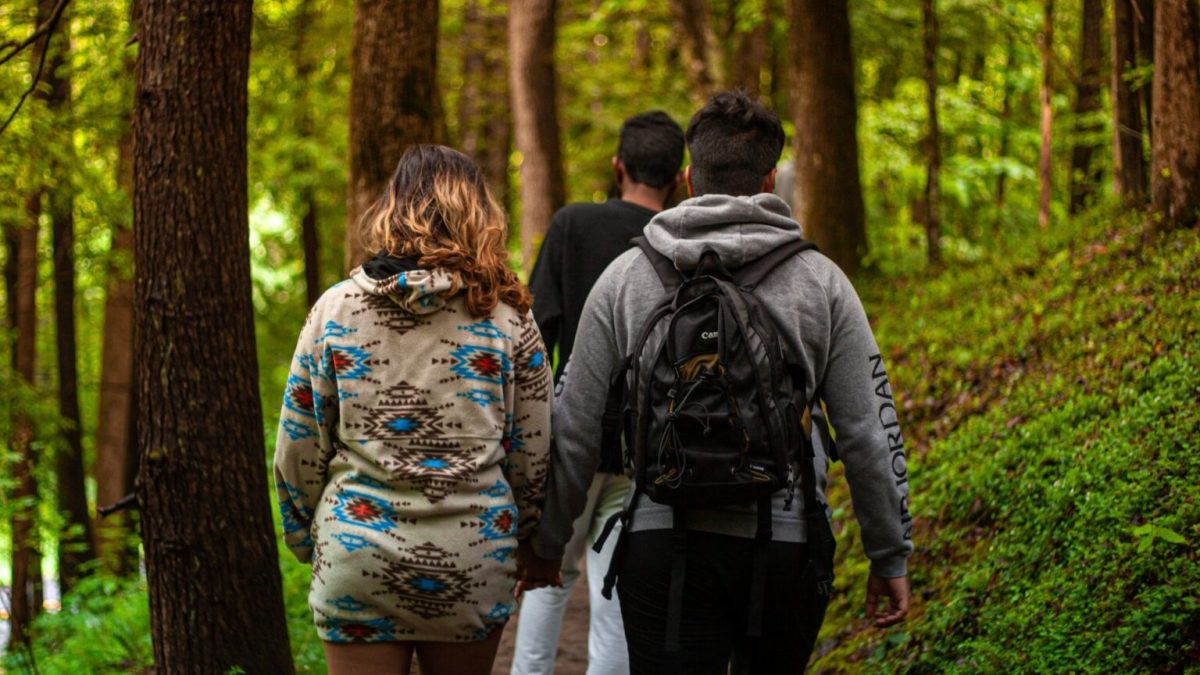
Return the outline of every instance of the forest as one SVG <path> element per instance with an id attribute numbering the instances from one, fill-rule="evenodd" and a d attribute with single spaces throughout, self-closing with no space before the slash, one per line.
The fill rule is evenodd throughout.
<path id="1" fill-rule="evenodd" d="M 0 393 L 0 672 L 326 672 L 307 603 L 309 568 L 286 556 L 269 471 L 295 336 L 313 302 L 367 256 L 355 226 L 412 143 L 448 144 L 475 159 L 508 214 L 510 263 L 526 279 L 552 215 L 566 203 L 603 201 L 614 192 L 612 161 L 622 120 L 645 110 L 664 110 L 683 126 L 712 93 L 738 87 L 779 113 L 795 183 L 784 186 L 804 231 L 855 282 L 885 357 L 907 441 L 915 553 L 910 562 L 914 604 L 905 625 L 873 629 L 862 611 L 868 570 L 841 465 L 833 465 L 830 497 L 838 546 L 835 593 L 810 668 L 815 672 L 1200 672 L 1200 4 L 1192 0 L 6 0 L 0 8 L 0 226 L 4 234 Z"/>

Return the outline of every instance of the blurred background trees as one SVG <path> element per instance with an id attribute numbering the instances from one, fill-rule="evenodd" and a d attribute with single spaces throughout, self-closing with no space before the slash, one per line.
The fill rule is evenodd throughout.
<path id="1" fill-rule="evenodd" d="M 205 476 L 200 466 L 148 464 L 166 430 L 207 468 L 222 453 L 207 425 L 173 422 L 171 393 L 238 404 L 238 459 L 254 477 L 274 445 L 274 420 L 297 327 L 318 295 L 364 255 L 355 226 L 408 144 L 446 142 L 476 158 L 511 217 L 512 264 L 528 271 L 553 211 L 565 202 L 605 200 L 612 192 L 611 162 L 621 121 L 640 111 L 662 108 L 684 125 L 712 91 L 739 86 L 779 112 L 789 136 L 782 185 L 808 235 L 865 289 L 917 278 L 916 288 L 959 278 L 1025 247 L 1062 246 L 1071 260 L 1084 255 L 1073 233 L 1089 222 L 1135 223 L 1149 232 L 1195 227 L 1200 200 L 1200 50 L 1195 0 L 669 0 L 258 0 L 235 27 L 197 2 L 14 0 L 0 8 L 0 218 L 4 275 L 0 381 L 0 580 L 0 635 L 16 668 L 44 649 L 70 617 L 97 616 L 120 640 L 92 642 L 114 668 L 136 669 L 155 658 L 149 635 L 146 579 L 155 579 L 154 560 L 195 532 L 154 539 L 153 530 L 187 517 L 166 504 Z M 182 108 L 151 115 L 158 86 L 145 38 L 168 16 L 212 21 L 212 31 L 248 33 L 250 57 L 244 79 L 226 85 L 245 94 L 245 112 L 220 108 L 237 119 L 214 122 L 177 155 L 147 163 L 151 134 L 189 134 Z M 277 646 L 290 626 L 299 670 L 320 663 L 302 594 L 305 570 L 264 550 L 266 487 L 256 478 L 229 488 L 221 508 L 247 517 L 261 554 L 249 568 L 206 559 L 216 576 L 233 574 L 267 590 L 281 568 L 286 598 L 264 598 L 256 615 Z M 216 335 L 172 331 L 172 319 L 194 320 L 204 300 L 188 282 L 214 289 L 227 323 Z M 233 65 L 214 39 L 188 43 L 198 86 L 206 89 Z M 235 359 L 206 364 L 182 346 L 208 340 Z M 187 387 L 185 359 L 229 388 Z M 912 405 L 962 396 L 955 383 Z M 1197 649 L 1195 632 L 1174 638 L 1181 654 Z M 825 637 L 830 645 L 854 644 L 857 629 Z M 155 629 L 180 637 L 160 611 Z M 180 559 L 205 559 L 194 540 Z M 54 643 L 53 650 L 73 654 L 82 642 Z M 161 370 L 166 353 L 184 370 Z M 183 78 L 175 63 L 162 78 Z M 135 106 L 146 114 L 134 133 Z"/>

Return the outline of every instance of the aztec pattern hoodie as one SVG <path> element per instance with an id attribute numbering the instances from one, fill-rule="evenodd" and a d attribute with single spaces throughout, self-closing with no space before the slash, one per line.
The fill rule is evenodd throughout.
<path id="1" fill-rule="evenodd" d="M 446 271 L 414 269 L 376 280 L 359 267 L 348 279 L 328 290 L 312 308 L 298 341 L 283 402 L 273 469 L 286 543 L 299 560 L 313 564 L 309 601 L 321 639 L 336 642 L 422 641 L 466 641 L 482 639 L 512 613 L 516 542 L 529 536 L 539 519 L 548 462 L 551 377 L 544 347 L 532 317 L 501 303 L 488 317 L 472 317 Z"/>

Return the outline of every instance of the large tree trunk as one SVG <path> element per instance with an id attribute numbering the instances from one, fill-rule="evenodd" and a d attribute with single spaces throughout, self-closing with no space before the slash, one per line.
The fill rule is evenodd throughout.
<path id="1" fill-rule="evenodd" d="M 30 642 L 30 626 L 41 605 L 41 564 L 37 520 L 38 487 L 35 475 L 36 455 L 32 446 L 33 432 L 29 418 L 18 413 L 13 421 L 13 455 L 10 529 L 11 573 L 10 606 L 10 639 L 12 644 L 27 646 Z M 31 388 L 34 384 L 36 356 L 36 295 L 38 260 L 37 255 L 38 223 L 41 213 L 41 194 L 35 191 L 26 197 L 27 224 L 17 230 L 14 240 L 17 249 L 9 254 L 16 260 L 14 283 L 8 296 L 15 307 L 15 341 L 13 351 L 13 368 L 18 377 Z"/>
<path id="2" fill-rule="evenodd" d="M 297 10 L 294 31 L 295 42 L 293 46 L 292 60 L 296 68 L 296 75 L 299 88 L 295 114 L 297 132 L 301 139 L 309 139 L 313 136 L 314 128 L 309 92 L 312 86 L 311 77 L 313 66 L 312 50 L 305 46 L 316 13 L 311 0 L 302 0 Z M 301 215 L 301 239 L 305 264 L 306 297 L 308 306 L 313 306 L 321 294 L 319 235 L 317 224 L 318 207 L 312 182 L 306 180 L 299 196 L 298 205 Z M 302 176 L 309 171 L 311 163 L 302 150 L 295 170 Z"/>
<path id="3" fill-rule="evenodd" d="M 1153 85 L 1152 205 L 1162 219 L 1159 228 L 1194 225 L 1200 218 L 1200 43 L 1200 21 L 1195 0 L 1160 0 L 1155 9 L 1155 73 Z"/>
<path id="4" fill-rule="evenodd" d="M 924 38 L 924 61 L 927 96 L 928 135 L 926 139 L 927 175 L 925 194 L 925 223 L 927 238 L 927 257 L 930 265 L 937 265 L 941 263 L 940 246 L 939 185 L 941 157 L 940 150 L 940 132 L 937 111 L 937 88 L 938 84 L 937 63 L 937 18 L 935 13 L 934 0 L 922 0 Z"/>
<path id="5" fill-rule="evenodd" d="M 1113 116 L 1113 154 L 1114 193 L 1126 203 L 1139 205 L 1143 203 L 1147 192 L 1142 133 L 1143 126 L 1138 94 L 1132 88 L 1125 76 L 1138 63 L 1136 21 L 1132 0 L 1113 0 L 1113 19 L 1111 33 L 1111 60 L 1112 68 L 1111 81 Z"/>
<path id="6" fill-rule="evenodd" d="M 516 147 L 523 157 L 520 170 L 520 192 L 521 208 L 520 231 L 523 266 L 531 270 L 537 252 L 554 212 L 565 203 L 565 192 L 559 124 L 557 117 L 556 80 L 554 56 L 557 0 L 525 0 L 511 4 L 509 15 L 510 82 L 514 115 Z"/>
<path id="7" fill-rule="evenodd" d="M 1052 193 L 1052 127 L 1053 120 L 1052 101 L 1053 62 L 1053 20 L 1054 0 L 1045 0 L 1043 14 L 1043 28 L 1040 38 L 1041 55 L 1043 70 L 1043 79 L 1040 92 L 1041 130 L 1041 139 L 1039 155 L 1039 200 L 1038 223 L 1041 228 L 1045 228 L 1049 225 Z"/>
<path id="8" fill-rule="evenodd" d="M 1070 213 L 1075 214 L 1088 205 L 1100 180 L 1099 168 L 1093 165 L 1092 156 L 1095 149 L 1095 136 L 1101 131 L 1095 118 L 1100 108 L 1101 78 L 1101 38 L 1104 12 L 1102 0 L 1083 0 L 1080 42 L 1080 78 L 1077 85 L 1074 112 L 1074 132 L 1070 178 Z"/>
<path id="9" fill-rule="evenodd" d="M 678 42 L 682 69 L 695 105 L 704 105 L 718 83 L 724 81 L 724 65 L 721 58 L 721 48 L 713 30 L 708 0 L 670 0 L 671 13 L 678 31 L 676 37 Z"/>
<path id="10" fill-rule="evenodd" d="M 438 26 L 438 0 L 357 0 L 355 4 L 349 120 L 349 185 L 348 190 L 345 267 L 347 272 L 373 254 L 364 249 L 360 219 L 372 203 L 381 196 L 405 149 L 413 144 L 434 142 L 438 115 L 436 95 L 436 69 Z"/>
<path id="11" fill-rule="evenodd" d="M 732 62 L 729 68 L 728 88 L 740 88 L 757 100 L 762 97 L 762 72 L 767 63 L 767 52 L 770 46 L 770 31 L 772 22 L 766 17 L 762 17 L 752 30 L 736 30 L 734 36 L 734 46 Z"/>
<path id="12" fill-rule="evenodd" d="M 1131 0 L 1134 12 L 1135 28 L 1135 46 L 1138 66 L 1151 71 L 1150 80 L 1143 83 L 1138 92 L 1144 109 L 1143 126 L 1146 136 L 1146 146 L 1153 147 L 1152 123 L 1153 117 L 1153 65 L 1155 61 L 1155 0 Z"/>
<path id="13" fill-rule="evenodd" d="M 250 0 L 142 0 L 135 122 L 135 320 L 146 339 L 138 340 L 136 366 L 140 463 L 137 491 L 141 511 L 156 669 L 162 672 L 224 673 L 237 666 L 249 673 L 288 673 L 292 671 L 276 545 L 268 495 L 251 294 L 247 212 L 246 134 L 247 84 L 252 16 Z"/>
<path id="14" fill-rule="evenodd" d="M 71 179 L 73 154 L 70 123 L 71 85 L 66 69 L 70 55 L 69 21 L 62 20 L 52 40 L 46 68 L 43 73 L 45 88 L 38 90 L 37 96 L 45 101 L 57 131 L 61 134 L 58 151 L 50 155 L 50 173 L 56 181 L 46 192 L 52 227 L 59 412 L 65 425 L 63 432 L 65 443 L 55 457 L 58 507 L 64 514 L 66 528 L 59 538 L 59 574 L 61 592 L 67 592 L 80 577 L 83 564 L 95 558 L 85 486 L 78 389 L 75 312 L 74 197 Z M 38 0 L 39 24 L 50 17 L 58 0 Z"/>
<path id="15" fill-rule="evenodd" d="M 795 127 L 796 185 L 794 214 L 805 229 L 806 236 L 813 241 L 848 274 L 856 273 L 867 250 L 856 129 L 856 107 L 849 17 L 846 0 L 791 0 L 792 98 Z"/>
<path id="16" fill-rule="evenodd" d="M 481 3 L 477 0 L 469 0 L 464 9 L 464 29 L 461 43 L 463 83 L 459 98 L 458 118 L 461 149 L 482 167 L 495 198 L 507 208 L 510 202 L 508 164 L 512 141 L 511 111 L 504 51 L 494 47 L 507 43 L 504 2 Z"/>

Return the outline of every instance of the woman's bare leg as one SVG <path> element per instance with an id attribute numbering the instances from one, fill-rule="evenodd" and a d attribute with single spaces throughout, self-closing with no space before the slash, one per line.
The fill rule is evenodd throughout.
<path id="1" fill-rule="evenodd" d="M 409 675 L 414 652 L 414 643 L 404 642 L 358 643 L 336 643 L 325 641 L 324 646 L 329 675 Z"/>
<path id="2" fill-rule="evenodd" d="M 490 675 L 503 631 L 503 626 L 498 626 L 484 640 L 476 642 L 426 642 L 416 643 L 416 653 L 421 675 Z"/>

